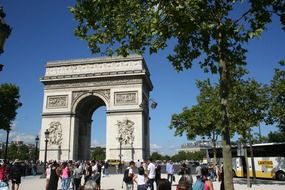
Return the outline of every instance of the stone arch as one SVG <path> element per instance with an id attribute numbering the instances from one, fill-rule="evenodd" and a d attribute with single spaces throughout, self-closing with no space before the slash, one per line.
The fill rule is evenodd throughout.
<path id="1" fill-rule="evenodd" d="M 99 93 L 95 91 L 86 91 L 81 93 L 75 97 L 74 96 L 74 101 L 72 103 L 72 113 L 76 113 L 76 110 L 78 105 L 81 101 L 87 97 L 94 96 L 96 96 L 100 98 L 104 103 L 106 107 L 107 110 L 109 107 L 109 99 L 106 98 L 106 97 Z"/>
<path id="2" fill-rule="evenodd" d="M 150 153 L 149 132 L 149 110 L 148 106 L 149 94 L 153 87 L 150 79 L 150 75 L 146 64 L 142 56 L 132 56 L 124 58 L 120 57 L 98 58 L 47 62 L 45 76 L 40 79 L 44 86 L 44 99 L 42 119 L 40 146 L 40 159 L 44 160 L 45 144 L 44 132 L 47 128 L 53 135 L 52 142 L 47 145 L 47 158 L 54 160 L 82 160 L 89 159 L 89 151 L 91 140 L 90 130 L 91 126 L 93 112 L 102 105 L 106 105 L 106 159 L 119 159 L 121 154 L 125 160 L 147 159 Z M 123 143 L 119 141 L 119 128 L 128 131 L 129 135 L 123 138 L 129 139 Z"/>

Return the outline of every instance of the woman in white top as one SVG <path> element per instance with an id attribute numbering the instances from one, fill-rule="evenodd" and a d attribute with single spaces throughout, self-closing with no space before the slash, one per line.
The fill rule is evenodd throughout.
<path id="1" fill-rule="evenodd" d="M 137 185 L 137 190 L 146 190 L 147 188 L 146 184 L 147 178 L 144 171 L 144 169 L 142 166 L 138 168 L 138 176 L 137 174 L 134 178 L 134 180 Z"/>

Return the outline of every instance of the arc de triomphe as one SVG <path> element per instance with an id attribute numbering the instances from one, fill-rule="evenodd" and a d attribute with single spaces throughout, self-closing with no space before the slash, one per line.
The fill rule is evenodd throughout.
<path id="1" fill-rule="evenodd" d="M 125 58 L 119 57 L 96 58 L 48 62 L 46 66 L 45 76 L 40 79 L 44 86 L 44 94 L 41 133 L 40 148 L 40 160 L 44 160 L 45 148 L 45 132 L 48 128 L 49 134 L 47 148 L 47 160 L 85 160 L 90 158 L 89 154 L 91 139 L 91 133 L 92 115 L 95 110 L 101 106 L 106 105 L 106 159 L 119 159 L 121 149 L 122 160 L 128 160 L 147 159 L 150 153 L 149 130 L 149 93 L 153 88 L 150 78 L 150 74 L 146 64 L 142 56 L 133 55 Z"/>

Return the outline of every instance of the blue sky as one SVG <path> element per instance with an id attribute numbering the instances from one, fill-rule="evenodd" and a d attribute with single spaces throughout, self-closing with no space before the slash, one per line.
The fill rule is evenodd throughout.
<path id="1" fill-rule="evenodd" d="M 6 22 L 14 29 L 6 42 L 5 51 L 0 57 L 0 63 L 5 65 L 3 70 L 0 74 L 0 82 L 8 82 L 17 84 L 20 88 L 22 107 L 20 108 L 11 133 L 11 140 L 21 140 L 32 143 L 34 142 L 35 136 L 39 134 L 41 123 L 41 117 L 43 97 L 43 86 L 40 81 L 40 77 L 44 76 L 45 64 L 49 61 L 94 57 L 98 55 L 92 55 L 87 47 L 87 43 L 76 38 L 73 34 L 76 23 L 67 7 L 72 6 L 75 1 L 41 0 L 11 0 L 7 1 L 0 1 L 6 14 Z M 148 54 L 144 55 L 147 64 L 151 73 L 151 77 L 154 87 L 151 97 L 158 103 L 158 108 L 150 111 L 151 138 L 152 150 L 156 150 L 162 153 L 173 154 L 180 145 L 187 142 L 186 137 L 174 137 L 174 131 L 168 129 L 172 113 L 180 112 L 183 107 L 195 104 L 198 91 L 195 85 L 195 80 L 210 77 L 215 80 L 217 76 L 213 76 L 202 72 L 197 64 L 190 70 L 178 73 L 174 70 L 166 58 L 170 48 L 166 48 L 166 50 L 150 56 Z M 249 77 L 254 78 L 260 82 L 267 83 L 272 79 L 274 71 L 274 67 L 279 67 L 277 63 L 280 59 L 285 58 L 285 32 L 281 31 L 279 22 L 275 21 L 259 39 L 253 40 L 247 45 L 248 49 L 248 69 L 250 73 Z M 105 118 L 104 107 L 94 112 L 93 119 L 96 121 L 92 129 L 92 143 L 98 145 L 105 145 Z M 271 130 L 277 130 L 273 127 L 261 126 L 262 135 L 266 135 Z M 6 135 L 4 131 L 0 130 L 0 141 L 4 142 Z"/>

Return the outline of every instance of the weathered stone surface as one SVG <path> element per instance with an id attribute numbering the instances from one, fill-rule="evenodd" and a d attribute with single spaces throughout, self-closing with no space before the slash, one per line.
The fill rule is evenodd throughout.
<path id="1" fill-rule="evenodd" d="M 131 56 L 126 58 L 119 57 L 105 58 L 82 59 L 76 60 L 56 61 L 47 63 L 45 76 L 41 80 L 44 85 L 44 97 L 41 132 L 40 155 L 40 160 L 44 160 L 44 153 L 45 143 L 44 132 L 47 128 L 51 133 L 49 138 L 47 160 L 82 160 L 89 159 L 89 151 L 91 140 L 91 134 L 92 114 L 98 107 L 106 105 L 106 155 L 107 159 L 119 159 L 120 149 L 121 149 L 122 160 L 130 161 L 128 160 L 146 159 L 149 155 L 150 148 L 149 139 L 149 124 L 148 107 L 146 102 L 148 102 L 149 94 L 153 87 L 149 77 L 149 72 L 142 56 Z"/>

